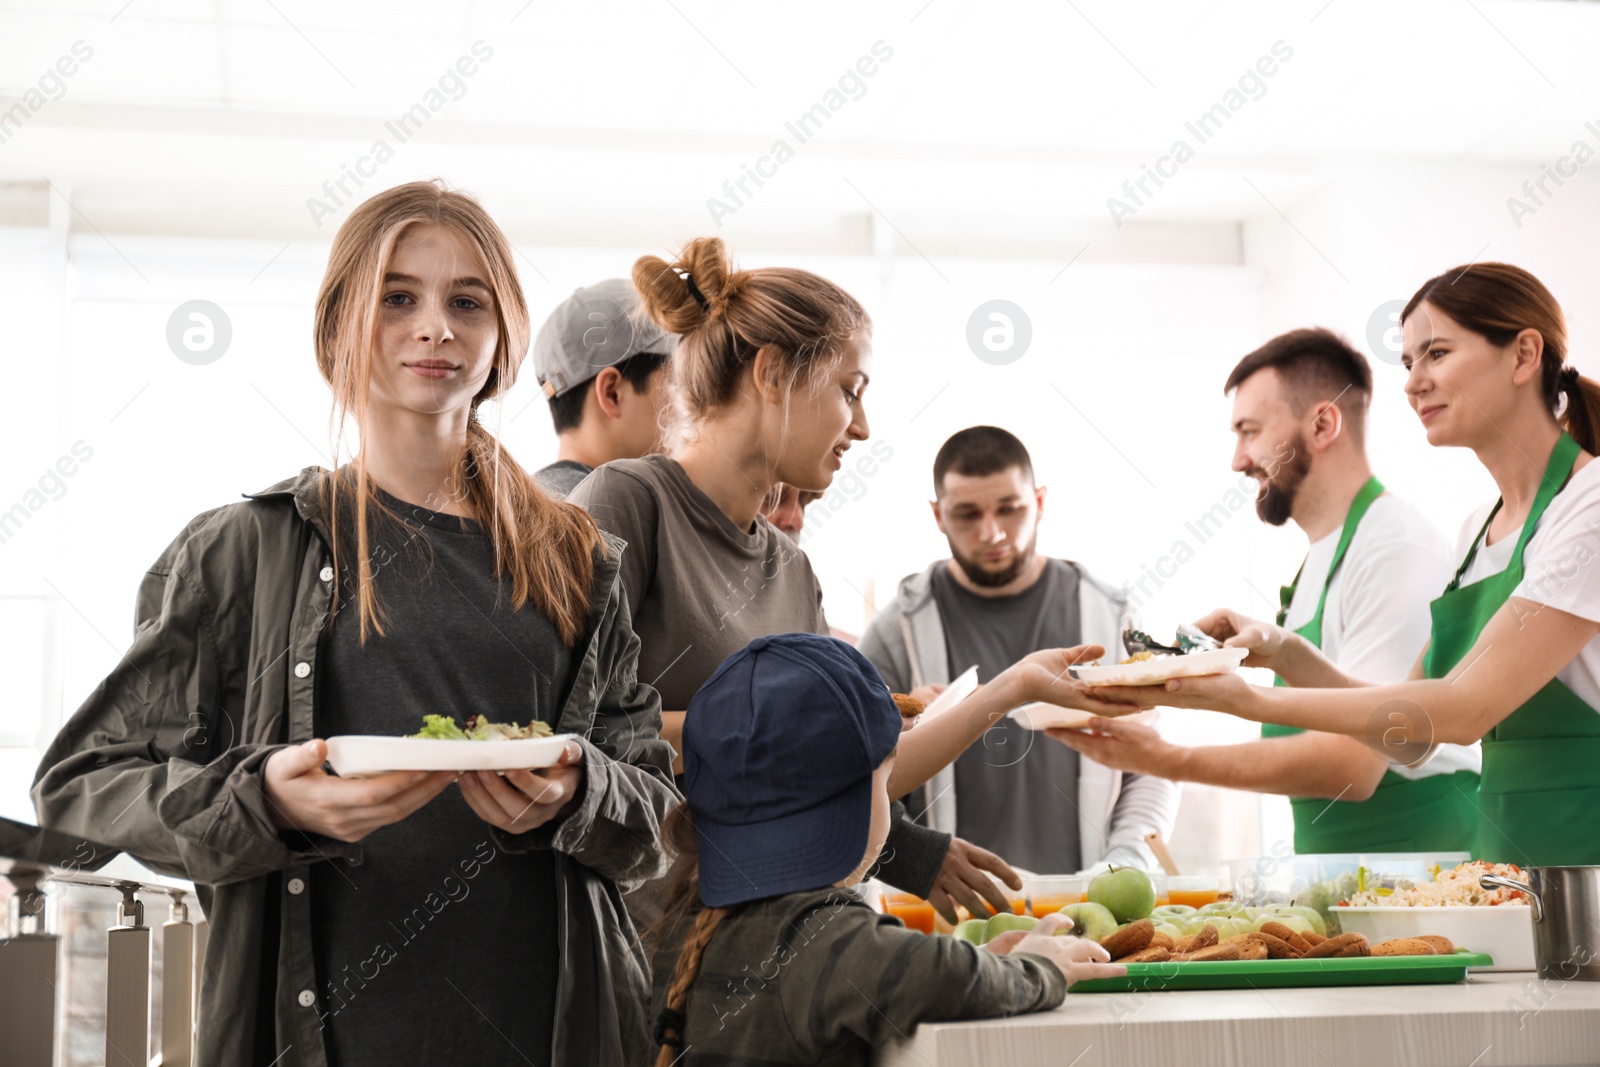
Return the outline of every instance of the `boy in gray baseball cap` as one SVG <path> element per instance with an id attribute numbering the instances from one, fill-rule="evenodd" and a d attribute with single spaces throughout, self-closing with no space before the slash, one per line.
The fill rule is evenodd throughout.
<path id="1" fill-rule="evenodd" d="M 557 461 L 535 473 L 545 490 L 564 499 L 593 468 L 615 459 L 642 457 L 657 449 L 667 394 L 664 369 L 677 340 L 640 313 L 640 299 L 630 281 L 616 277 L 577 290 L 550 314 L 533 341 L 532 354 L 537 379 L 546 396 L 560 443 Z"/>

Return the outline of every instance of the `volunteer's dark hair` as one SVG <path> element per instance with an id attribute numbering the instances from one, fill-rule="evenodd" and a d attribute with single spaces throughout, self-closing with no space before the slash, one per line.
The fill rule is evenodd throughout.
<path id="1" fill-rule="evenodd" d="M 969 477 L 981 477 L 1020 467 L 1028 481 L 1033 482 L 1034 474 L 1030 455 L 1020 439 L 1004 429 L 984 425 L 964 429 L 951 436 L 941 447 L 935 458 L 933 472 L 935 496 L 942 494 L 944 477 L 951 471 Z"/>
<path id="2" fill-rule="evenodd" d="M 595 379 L 591 377 L 568 391 L 548 400 L 555 432 L 561 433 L 576 429 L 581 425 L 587 396 Z M 641 352 L 630 356 L 613 366 L 637 394 L 648 390 L 651 377 L 668 363 L 669 355 L 650 352 Z"/>
<path id="3" fill-rule="evenodd" d="M 663 1017 L 657 1031 L 664 1038 L 655 1062 L 656 1067 L 669 1067 L 681 1054 L 678 1050 L 684 1046 L 683 1019 L 686 1014 L 690 992 L 697 978 L 705 951 L 718 927 L 739 908 L 705 908 L 699 901 L 698 866 L 698 837 L 686 802 L 680 802 L 663 821 L 661 837 L 668 853 L 674 857 L 674 864 L 668 876 L 669 896 L 665 912 L 643 940 L 658 945 L 692 914 L 694 918 L 683 940 L 665 997 Z"/>
<path id="4" fill-rule="evenodd" d="M 1486 262 L 1455 268 L 1425 282 L 1407 303 L 1401 315 L 1402 324 L 1424 301 L 1494 345 L 1506 346 L 1524 329 L 1535 329 L 1542 335 L 1541 386 L 1544 402 L 1551 413 L 1582 449 L 1592 454 L 1600 451 L 1600 384 L 1566 365 L 1568 337 L 1562 308 L 1547 288 L 1528 271 L 1505 263 Z M 1558 418 L 1556 414 L 1563 394 L 1567 399 L 1566 409 Z"/>
<path id="5" fill-rule="evenodd" d="M 1333 400 L 1341 409 L 1347 428 L 1357 443 L 1364 439 L 1365 420 L 1373 389 L 1372 373 L 1367 359 L 1338 335 L 1325 328 L 1316 327 L 1293 330 L 1276 336 L 1240 360 L 1227 379 L 1223 394 L 1230 394 L 1256 373 L 1269 368 L 1275 369 L 1282 380 L 1292 409 L 1298 415 L 1316 403 Z"/>

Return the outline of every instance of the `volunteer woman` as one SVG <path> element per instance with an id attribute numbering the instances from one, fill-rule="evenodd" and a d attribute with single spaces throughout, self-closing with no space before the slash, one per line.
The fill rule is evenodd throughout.
<path id="1" fill-rule="evenodd" d="M 1600 430 L 1600 386 L 1567 365 L 1565 317 L 1549 291 L 1527 271 L 1492 262 L 1452 270 L 1423 284 L 1402 312 L 1406 393 L 1432 445 L 1471 447 L 1500 488 L 1500 500 L 1472 515 L 1464 528 L 1456 577 L 1432 605 L 1432 635 L 1410 682 L 1369 687 L 1340 673 L 1305 640 L 1280 628 L 1221 611 L 1201 622 L 1213 635 L 1252 650 L 1246 664 L 1271 667 L 1295 687 L 1262 690 L 1233 675 L 1176 681 L 1143 697 L 1146 703 L 1223 710 L 1245 718 L 1359 736 L 1405 763 L 1434 742 L 1484 742 L 1476 853 L 1491 860 L 1531 865 L 1600 864 L 1600 572 L 1600 465 L 1592 464 Z M 1107 696 L 1137 697 L 1138 689 L 1120 689 Z"/>

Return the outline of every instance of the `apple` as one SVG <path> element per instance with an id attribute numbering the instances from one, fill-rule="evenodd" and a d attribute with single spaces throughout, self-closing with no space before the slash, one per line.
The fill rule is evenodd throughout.
<path id="1" fill-rule="evenodd" d="M 1158 922 L 1155 926 L 1156 933 L 1163 933 L 1175 940 L 1184 934 L 1178 927 L 1171 924 Z"/>
<path id="2" fill-rule="evenodd" d="M 983 940 L 985 944 L 999 935 L 1014 930 L 1031 930 L 1038 921 L 1035 917 L 1015 914 L 1010 912 L 999 912 L 984 922 Z"/>
<path id="3" fill-rule="evenodd" d="M 960 939 L 976 945 L 982 945 L 985 940 L 985 935 L 988 919 L 968 919 L 959 924 L 953 931 L 953 936 Z"/>
<path id="4" fill-rule="evenodd" d="M 1198 909 L 1197 914 L 1208 915 L 1226 915 L 1234 917 L 1249 917 L 1252 913 L 1248 907 L 1229 901 L 1220 901 L 1205 905 Z"/>
<path id="5" fill-rule="evenodd" d="M 1173 917 L 1196 914 L 1197 909 L 1189 905 L 1175 905 L 1170 904 L 1157 907 L 1152 911 L 1152 917 Z"/>
<path id="6" fill-rule="evenodd" d="M 1287 912 L 1270 912 L 1257 917 L 1251 925 L 1251 932 L 1260 932 L 1262 927 L 1269 922 L 1275 922 L 1298 932 L 1312 932 L 1313 928 L 1311 923 L 1302 916 Z"/>
<path id="7" fill-rule="evenodd" d="M 1284 907 L 1287 912 L 1301 916 L 1310 923 L 1314 932 L 1324 937 L 1329 936 L 1327 922 L 1323 914 L 1313 907 L 1289 905 Z"/>
<path id="8" fill-rule="evenodd" d="M 1067 916 L 1073 923 L 1072 935 L 1082 937 L 1097 942 L 1114 932 L 1118 925 L 1116 918 L 1107 908 L 1100 904 L 1092 902 L 1080 902 L 1067 905 L 1060 909 L 1060 913 Z"/>
<path id="9" fill-rule="evenodd" d="M 1094 877 L 1088 885 L 1087 894 L 1089 902 L 1101 904 L 1120 922 L 1130 922 L 1149 916 L 1155 905 L 1156 896 L 1153 883 L 1144 872 L 1134 868 L 1112 866 L 1106 871 Z"/>

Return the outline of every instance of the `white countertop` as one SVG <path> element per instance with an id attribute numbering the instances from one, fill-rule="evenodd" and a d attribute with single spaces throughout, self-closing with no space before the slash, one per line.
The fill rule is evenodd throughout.
<path id="1" fill-rule="evenodd" d="M 996 1020 L 922 1024 L 911 1038 L 881 1050 L 875 1062 L 881 1067 L 1151 1067 L 1162 1064 L 1196 1067 L 1374 1067 L 1390 1064 L 1448 1067 L 1600 1064 L 1600 983 L 1543 981 L 1533 972 L 1471 974 L 1465 983 L 1430 985 L 1070 994 L 1056 1011 Z"/>

